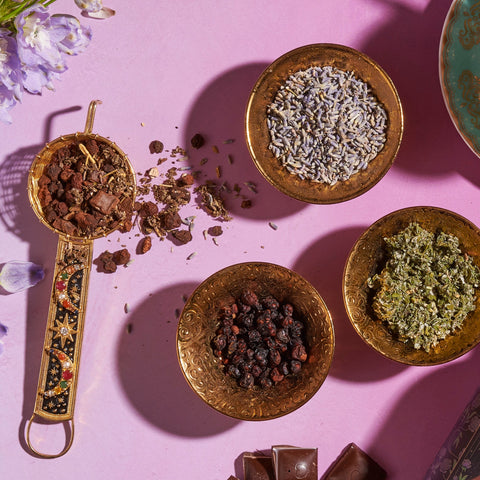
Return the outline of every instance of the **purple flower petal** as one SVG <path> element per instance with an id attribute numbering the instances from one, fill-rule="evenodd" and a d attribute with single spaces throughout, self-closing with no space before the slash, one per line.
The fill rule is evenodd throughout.
<path id="1" fill-rule="evenodd" d="M 8 327 L 0 323 L 0 339 L 6 335 L 7 335 L 8 331 Z"/>
<path id="2" fill-rule="evenodd" d="M 99 12 L 102 8 L 103 7 L 102 0 L 75 0 L 75 4 L 82 10 L 88 12 L 88 13 Z"/>
<path id="3" fill-rule="evenodd" d="M 5 264 L 0 272 L 0 286 L 4 288 L 7 292 L 14 293 L 27 289 L 35 285 L 44 278 L 44 272 L 42 267 L 31 262 L 17 261 L 10 261 Z"/>
<path id="4" fill-rule="evenodd" d="M 69 55 L 76 55 L 83 52 L 89 44 L 92 37 L 92 33 L 90 28 L 82 26 L 76 17 L 69 15 L 55 15 L 51 17 L 51 25 L 56 28 L 61 29 L 62 27 L 65 34 L 61 40 L 57 44 L 59 50 Z"/>

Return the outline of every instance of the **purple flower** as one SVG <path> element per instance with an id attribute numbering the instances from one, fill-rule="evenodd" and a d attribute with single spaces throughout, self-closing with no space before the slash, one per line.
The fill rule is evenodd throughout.
<path id="1" fill-rule="evenodd" d="M 64 53 L 70 55 L 76 55 L 83 52 L 89 44 L 92 37 L 92 33 L 90 28 L 84 28 L 76 17 L 69 15 L 55 15 L 51 17 L 51 24 L 56 27 L 64 27 L 67 33 L 63 39 L 58 44 L 58 48 Z"/>
<path id="2" fill-rule="evenodd" d="M 35 285 L 44 278 L 44 272 L 42 267 L 31 262 L 17 261 L 11 261 L 6 263 L 5 263 L 0 272 L 0 286 L 10 293 L 16 293 L 31 287 Z"/>
<path id="3" fill-rule="evenodd" d="M 90 41 L 91 37 L 90 29 L 82 27 L 76 18 L 66 15 L 56 15 L 50 18 L 46 8 L 39 4 L 23 11 L 15 20 L 17 32 L 18 55 L 22 64 L 24 88 L 31 93 L 40 94 L 43 87 L 53 89 L 52 80 L 67 69 L 66 60 L 66 54 L 74 55 L 83 51 Z"/>
<path id="4" fill-rule="evenodd" d="M 10 110 L 16 105 L 17 101 L 14 96 L 11 90 L 9 90 L 4 86 L 0 84 L 0 121 L 4 123 L 8 124 L 12 123 L 12 119 L 9 113 Z"/>
<path id="5" fill-rule="evenodd" d="M 21 68 L 19 59 L 17 53 L 17 47 L 15 39 L 11 36 L 11 32 L 6 29 L 0 28 L 0 121 L 7 123 L 11 123 L 11 118 L 8 112 L 17 102 L 21 100 L 22 91 L 21 80 Z"/>

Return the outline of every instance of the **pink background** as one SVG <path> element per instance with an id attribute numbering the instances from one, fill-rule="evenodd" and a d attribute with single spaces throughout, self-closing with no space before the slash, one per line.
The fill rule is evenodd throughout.
<path id="1" fill-rule="evenodd" d="M 394 480 L 421 479 L 462 410 L 479 386 L 479 349 L 445 366 L 426 368 L 406 367 L 389 361 L 365 345 L 351 327 L 343 306 L 341 283 L 346 256 L 359 235 L 374 221 L 393 210 L 418 204 L 446 207 L 480 224 L 480 162 L 457 134 L 444 105 L 438 79 L 438 45 L 450 0 L 332 0 L 218 1 L 110 0 L 117 15 L 105 21 L 81 20 L 93 28 L 94 38 L 86 52 L 69 60 L 69 69 L 55 85 L 57 91 L 29 97 L 13 110 L 14 124 L 0 127 L 0 262 L 29 259 L 46 267 L 46 279 L 30 291 L 1 297 L 0 321 L 9 328 L 0 360 L 0 478 L 29 478 L 61 475 L 71 479 L 94 478 L 227 479 L 232 473 L 244 478 L 239 465 L 242 452 L 284 444 L 319 448 L 319 474 L 323 473 L 347 444 L 353 441 L 375 458 Z M 215 165 L 223 164 L 224 179 L 232 183 L 251 181 L 259 186 L 252 210 L 241 210 L 237 201 L 229 204 L 235 220 L 225 225 L 217 247 L 200 232 L 216 223 L 199 210 L 182 210 L 182 215 L 197 215 L 193 242 L 171 250 L 171 243 L 155 241 L 151 252 L 109 276 L 92 269 L 75 415 L 77 432 L 71 452 L 59 459 L 42 461 L 25 450 L 24 427 L 33 410 L 57 240 L 56 236 L 36 220 L 26 196 L 27 171 L 33 157 L 49 139 L 84 129 L 87 104 L 97 98 L 104 102 L 97 109 L 94 131 L 111 138 L 127 153 L 137 172 L 154 166 L 158 157 L 148 152 L 149 141 L 159 138 L 168 149 L 187 145 L 194 133 L 202 132 L 209 142 L 204 151 L 190 152 L 193 164 L 206 155 L 210 160 L 203 170 L 213 178 Z M 250 160 L 243 135 L 243 117 L 249 91 L 264 68 L 280 55 L 302 45 L 323 42 L 339 43 L 361 50 L 378 62 L 390 74 L 401 96 L 405 113 L 405 135 L 396 162 L 379 184 L 359 198 L 340 204 L 327 206 L 302 204 L 279 193 L 262 178 Z M 303 407 L 282 418 L 261 423 L 236 421 L 211 410 L 189 389 L 178 367 L 175 348 L 176 312 L 196 286 L 213 272 L 234 263 L 255 260 L 273 262 L 296 270 L 316 287 L 332 312 L 336 335 L 336 350 L 330 374 L 317 394 Z M 64 436 L 59 428 L 33 428 L 32 434 L 40 449 L 57 450 Z M 94 256 L 125 243 L 134 251 L 139 238 L 115 233 L 94 243 Z M 80 14 L 71 0 L 58 0 L 54 11 Z M 217 157 L 210 148 L 213 143 L 220 147 Z M 226 163 L 227 153 L 233 156 L 235 164 Z M 126 324 L 133 323 L 133 332 L 127 335 Z M 269 227 L 269 221 L 278 225 L 278 231 Z M 236 143 L 222 143 L 232 137 Z"/>

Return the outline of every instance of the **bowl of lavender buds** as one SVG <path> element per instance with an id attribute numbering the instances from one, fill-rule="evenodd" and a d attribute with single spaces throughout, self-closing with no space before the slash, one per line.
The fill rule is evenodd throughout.
<path id="1" fill-rule="evenodd" d="M 254 163 L 263 176 L 277 189 L 295 199 L 309 203 L 322 204 L 338 203 L 357 197 L 371 188 L 387 173 L 397 154 L 403 134 L 404 122 L 402 106 L 395 86 L 385 71 L 375 62 L 364 54 L 349 47 L 333 44 L 312 44 L 290 51 L 273 62 L 258 79 L 250 95 L 246 110 L 245 123 L 247 145 Z"/>
<path id="2" fill-rule="evenodd" d="M 282 266 L 263 262 L 249 262 L 229 266 L 213 274 L 199 285 L 187 301 L 180 317 L 177 332 L 177 353 L 181 369 L 187 382 L 197 395 L 211 407 L 228 416 L 243 420 L 267 420 L 285 415 L 305 404 L 319 389 L 328 374 L 334 351 L 334 336 L 332 320 L 327 307 L 315 288 L 296 273 Z"/>

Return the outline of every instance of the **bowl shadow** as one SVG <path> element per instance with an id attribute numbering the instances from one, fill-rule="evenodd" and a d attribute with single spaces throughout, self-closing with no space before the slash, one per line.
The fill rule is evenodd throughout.
<path id="1" fill-rule="evenodd" d="M 478 365 L 480 358 L 480 349 L 477 347 L 466 356 L 440 367 L 423 367 L 431 372 L 415 383 L 391 406 L 390 413 L 384 420 L 368 449 L 375 458 L 382 459 L 381 463 L 393 478 L 423 478 L 429 467 L 434 461 L 436 455 L 449 435 L 461 413 L 478 389 L 479 382 Z"/>
<path id="2" fill-rule="evenodd" d="M 401 147 L 393 168 L 400 168 L 414 175 L 430 177 L 443 176 L 456 171 L 473 183 L 480 186 L 480 161 L 461 138 L 451 120 L 444 102 L 439 79 L 439 47 L 443 25 L 452 0 L 431 0 L 425 9 L 420 12 L 398 1 L 392 0 L 388 2 L 394 12 L 389 21 L 379 28 L 360 45 L 361 49 L 384 68 L 396 86 L 404 108 L 405 122 L 404 134 Z M 383 4 L 384 0 L 375 0 Z"/>
<path id="3" fill-rule="evenodd" d="M 376 381 L 396 375 L 405 369 L 405 365 L 399 364 L 384 357 L 367 345 L 356 333 L 348 318 L 343 301 L 342 286 L 344 266 L 350 251 L 356 241 L 367 227 L 350 227 L 337 230 L 317 240 L 308 247 L 296 260 L 293 269 L 310 282 L 317 290 L 324 300 L 332 316 L 335 335 L 335 352 L 329 375 L 353 382 L 367 382 Z"/>
<path id="4" fill-rule="evenodd" d="M 258 78 L 269 64 L 263 63 L 253 63 L 236 67 L 223 73 L 212 80 L 199 95 L 189 113 L 185 129 L 184 145 L 188 145 L 188 156 L 192 167 L 200 173 L 199 181 L 212 180 L 226 187 L 224 198 L 226 206 L 233 216 L 239 216 L 252 219 L 281 218 L 294 214 L 306 206 L 303 202 L 298 201 L 280 192 L 265 179 L 256 168 L 246 146 L 244 121 L 249 95 Z M 191 145 L 191 140 L 197 132 L 205 138 L 205 145 L 195 150 Z M 241 207 L 244 200 L 251 201 L 251 208 Z M 241 191 L 232 190 L 236 183 Z"/>
<path id="5" fill-rule="evenodd" d="M 191 283 L 178 283 L 155 293 L 128 315 L 121 335 L 118 341 L 117 360 L 118 375 L 126 395 L 133 406 L 145 419 L 155 426 L 173 434 L 186 437 L 205 437 L 215 435 L 234 427 L 238 421 L 217 412 L 197 397 L 184 378 L 177 359 L 176 334 L 178 320 L 175 315 L 182 309 L 182 296 L 190 295 L 198 285 Z"/>

